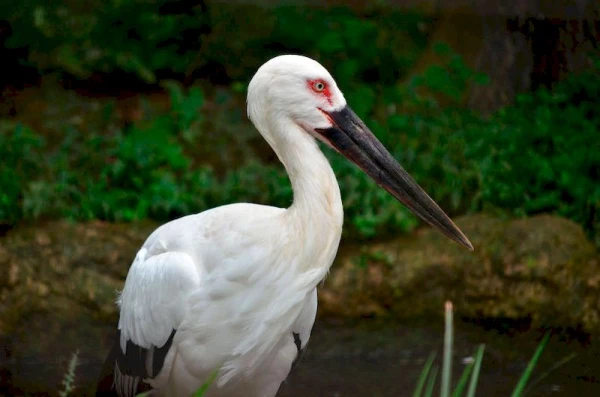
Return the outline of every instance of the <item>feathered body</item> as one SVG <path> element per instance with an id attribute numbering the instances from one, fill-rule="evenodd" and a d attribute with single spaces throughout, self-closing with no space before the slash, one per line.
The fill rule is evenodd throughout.
<path id="1" fill-rule="evenodd" d="M 292 206 L 286 209 L 243 203 L 223 206 L 167 223 L 156 230 L 141 247 L 129 271 L 119 302 L 118 340 L 107 360 L 97 395 L 132 396 L 148 384 L 157 396 L 189 396 L 206 382 L 214 378 L 204 397 L 274 397 L 290 371 L 292 364 L 309 339 L 317 308 L 316 286 L 324 279 L 336 255 L 342 231 L 343 213 L 339 188 L 332 169 L 317 144 L 317 138 L 347 157 L 418 215 L 464 246 L 472 248 L 466 237 L 394 159 L 347 105 L 343 95 L 329 73 L 317 62 L 305 57 L 288 55 L 274 58 L 259 68 L 248 87 L 248 116 L 271 146 L 288 172 L 294 195 Z"/>
<path id="2" fill-rule="evenodd" d="M 249 87 L 249 115 L 272 146 L 288 171 L 294 192 L 294 203 L 287 209 L 244 203 L 227 205 L 169 222 L 150 235 L 137 254 L 130 269 L 120 298 L 119 341 L 121 350 L 125 350 L 128 341 L 150 351 L 166 344 L 172 331 L 176 331 L 160 372 L 147 380 L 156 394 L 168 396 L 188 396 L 219 371 L 206 396 L 231 396 L 262 397 L 275 396 L 298 354 L 297 337 L 303 349 L 309 339 L 317 308 L 316 287 L 325 277 L 336 255 L 342 231 L 343 213 L 339 188 L 332 169 L 314 139 L 288 117 L 279 119 L 281 101 L 268 101 L 274 95 L 264 92 L 275 86 L 272 81 L 289 76 L 289 67 L 282 66 L 259 76 Z M 121 374 L 121 385 L 115 385 L 123 395 L 130 395 L 140 382 Z M 315 76 L 329 74 L 315 62 L 298 57 L 315 70 Z M 146 368 L 152 368 L 152 355 L 145 354 Z M 303 74 L 311 71 L 299 66 Z M 345 105 L 342 95 L 338 106 Z"/>

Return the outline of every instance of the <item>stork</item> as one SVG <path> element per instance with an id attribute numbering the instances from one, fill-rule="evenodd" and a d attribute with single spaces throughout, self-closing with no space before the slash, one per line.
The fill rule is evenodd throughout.
<path id="1" fill-rule="evenodd" d="M 106 361 L 96 395 L 132 396 L 148 386 L 156 396 L 190 396 L 207 381 L 211 383 L 204 397 L 274 397 L 290 371 L 292 364 L 309 340 L 317 309 L 317 286 L 325 277 L 335 258 L 342 232 L 343 212 L 339 188 L 333 171 L 316 141 L 321 141 L 354 162 L 380 185 L 424 220 L 466 248 L 474 249 L 466 236 L 395 160 L 354 112 L 347 106 L 345 98 L 328 71 L 313 59 L 295 55 L 284 55 L 273 58 L 260 67 L 249 84 L 247 99 L 248 116 L 285 166 L 293 189 L 293 203 L 286 209 L 246 203 L 229 204 L 172 221 L 158 228 L 148 237 L 133 261 L 118 301 L 120 309 L 116 343 Z"/>

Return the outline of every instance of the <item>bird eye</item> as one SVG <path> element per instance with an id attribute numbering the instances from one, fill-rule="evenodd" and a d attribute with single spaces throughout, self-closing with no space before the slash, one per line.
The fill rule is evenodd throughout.
<path id="1" fill-rule="evenodd" d="M 322 92 L 325 88 L 325 84 L 321 81 L 317 81 L 313 83 L 313 87 L 315 91 L 320 92 Z"/>

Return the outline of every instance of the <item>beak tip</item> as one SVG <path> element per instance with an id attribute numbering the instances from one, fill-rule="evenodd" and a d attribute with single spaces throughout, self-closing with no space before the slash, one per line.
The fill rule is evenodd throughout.
<path id="1" fill-rule="evenodd" d="M 472 244 L 468 238 L 463 234 L 458 242 L 461 245 L 470 251 L 474 251 L 474 248 Z"/>

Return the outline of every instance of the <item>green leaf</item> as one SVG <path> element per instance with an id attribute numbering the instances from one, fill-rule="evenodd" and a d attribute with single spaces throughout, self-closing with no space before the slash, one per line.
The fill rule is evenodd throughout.
<path id="1" fill-rule="evenodd" d="M 424 392 L 423 397 L 430 397 L 433 395 L 433 391 L 439 368 L 438 366 L 434 366 L 428 378 L 426 388 Z"/>
<path id="2" fill-rule="evenodd" d="M 448 55 L 452 53 L 453 52 L 449 45 L 447 43 L 443 42 L 437 42 L 433 44 L 433 50 L 436 54 L 441 55 Z"/>
<path id="3" fill-rule="evenodd" d="M 490 80 L 489 75 L 479 72 L 474 74 L 473 80 L 476 84 L 481 85 L 485 85 L 489 84 Z"/>
<path id="4" fill-rule="evenodd" d="M 213 372 L 207 381 L 198 389 L 194 395 L 194 397 L 201 397 L 205 394 L 209 387 L 213 384 L 217 377 L 219 372 L 218 368 L 217 370 L 213 371 Z"/>
<path id="5" fill-rule="evenodd" d="M 421 397 L 422 395 L 425 384 L 429 376 L 436 354 L 434 351 L 429 356 L 423 367 L 418 379 L 417 384 L 413 393 L 413 397 Z"/>
<path id="6" fill-rule="evenodd" d="M 550 334 L 551 333 L 547 332 L 542 339 L 538 345 L 533 355 L 518 382 L 511 396 L 512 397 L 518 397 L 522 396 L 523 391 L 538 361 L 550 338 Z"/>
<path id="7" fill-rule="evenodd" d="M 575 353 L 571 353 L 562 359 L 556 362 L 548 369 L 539 376 L 530 382 L 528 382 L 527 388 L 523 391 L 522 395 L 524 395 L 536 385 L 548 376 L 554 371 L 573 359 L 578 355 Z"/>
<path id="8" fill-rule="evenodd" d="M 476 351 L 473 369 L 471 376 L 467 393 L 467 397 L 475 397 L 476 390 L 482 362 L 485 348 L 485 344 L 481 344 Z"/>
<path id="9" fill-rule="evenodd" d="M 474 367 L 474 363 L 472 362 L 466 365 L 457 384 L 457 385 L 452 394 L 452 397 L 461 397 L 463 394 L 467 386 L 469 379 L 469 377 Z"/>

